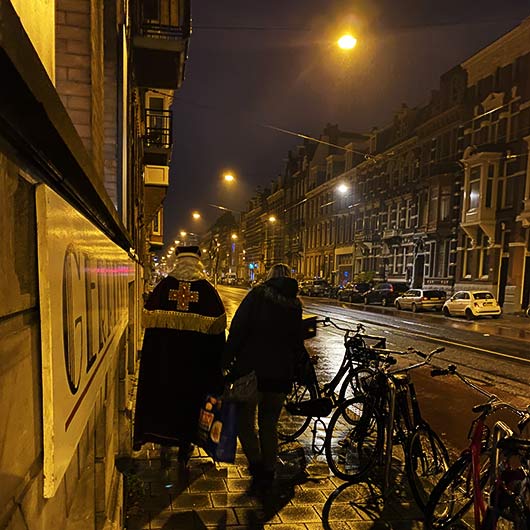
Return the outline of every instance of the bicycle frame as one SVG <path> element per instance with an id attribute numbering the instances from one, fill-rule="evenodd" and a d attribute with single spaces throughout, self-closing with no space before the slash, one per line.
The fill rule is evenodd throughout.
<path id="1" fill-rule="evenodd" d="M 388 414 L 386 420 L 386 431 L 384 469 L 383 490 L 386 491 L 390 484 L 390 476 L 393 448 L 393 438 L 396 415 L 396 410 L 404 420 L 407 428 L 410 431 L 424 422 L 421 414 L 414 387 L 411 381 L 406 381 L 406 395 L 401 399 L 397 400 L 397 388 L 395 376 L 404 373 L 408 374 L 410 371 L 430 363 L 430 358 L 436 351 L 436 350 L 422 361 L 401 369 L 395 370 L 392 372 L 387 372 L 383 369 L 380 373 L 380 377 L 384 377 L 386 381 L 386 394 L 385 392 L 379 396 L 380 401 L 388 400 Z M 410 395 L 411 402 L 410 406 L 407 400 Z M 392 352 L 395 353 L 403 353 L 401 352 Z"/>
<path id="2" fill-rule="evenodd" d="M 377 343 L 373 346 L 374 350 L 386 347 L 386 338 L 364 334 L 364 328 L 360 323 L 355 330 L 342 328 L 329 319 L 322 321 L 316 321 L 326 326 L 332 324 L 338 330 L 345 332 L 344 341 L 345 352 L 339 369 L 329 382 L 322 385 L 322 387 L 318 386 L 318 391 L 319 397 L 322 395 L 331 398 L 335 407 L 338 403 L 335 391 L 346 375 L 352 372 L 363 363 L 355 363 L 351 352 L 352 344 L 355 339 L 360 339 L 360 344 L 355 347 L 360 348 L 370 348 L 365 344 L 365 340 L 373 340 Z"/>
<path id="3" fill-rule="evenodd" d="M 491 439 L 490 431 L 485 422 L 488 416 L 501 409 L 508 409 L 521 418 L 519 425 L 520 431 L 530 420 L 529 409 L 525 412 L 507 403 L 500 401 L 497 396 L 482 389 L 462 375 L 457 372 L 456 366 L 450 365 L 447 370 L 435 370 L 438 375 L 454 374 L 465 384 L 488 398 L 487 402 L 473 407 L 473 411 L 479 413 L 478 417 L 473 420 L 468 437 L 470 441 L 469 447 L 461 453 L 461 457 L 471 456 L 471 477 L 465 477 L 468 484 L 471 479 L 473 486 L 473 510 L 475 530 L 482 530 L 488 506 L 485 501 L 481 485 L 481 468 L 480 459 L 481 455 L 491 448 L 491 453 L 487 479 L 484 485 L 493 478 L 497 480 L 496 476 L 499 465 L 499 455 L 498 444 L 500 440 L 507 436 L 512 436 L 513 432 L 503 421 L 496 421 L 493 427 L 493 446 L 489 443 Z M 491 499 L 489 504 L 491 508 Z M 484 432 L 487 436 L 485 439 Z"/>

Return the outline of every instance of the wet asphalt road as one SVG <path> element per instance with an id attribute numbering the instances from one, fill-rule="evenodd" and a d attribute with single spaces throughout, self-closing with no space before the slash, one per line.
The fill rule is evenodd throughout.
<path id="1" fill-rule="evenodd" d="M 387 347 L 402 351 L 411 346 L 426 353 L 443 345 L 446 350 L 437 356 L 434 364 L 443 367 L 450 363 L 457 364 L 460 372 L 471 378 L 483 388 L 518 406 L 530 405 L 530 326 L 510 327 L 508 321 L 485 319 L 469 322 L 459 318 L 447 318 L 440 314 L 432 313 L 415 314 L 376 306 L 365 307 L 360 304 L 350 304 L 324 298 L 308 298 L 303 299 L 304 312 L 323 317 L 328 316 L 342 327 L 354 327 L 359 322 L 364 325 L 368 334 L 387 337 Z M 467 387 L 454 377 L 431 378 L 429 368 L 424 367 L 412 372 L 423 415 L 453 450 L 465 446 L 470 421 L 474 417 L 471 406 L 486 400 L 479 393 Z M 339 366 L 344 352 L 342 333 L 334 328 L 318 326 L 317 337 L 305 342 L 308 349 L 319 357 L 317 373 L 321 382 L 329 381 Z M 246 292 L 242 289 L 220 286 L 219 290 L 225 304 L 229 321 Z M 419 359 L 402 358 L 399 365 L 410 364 Z"/>

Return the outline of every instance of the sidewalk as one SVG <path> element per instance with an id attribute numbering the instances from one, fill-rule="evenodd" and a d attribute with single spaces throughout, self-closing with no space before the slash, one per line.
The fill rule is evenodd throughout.
<path id="1" fill-rule="evenodd" d="M 215 464 L 197 448 L 190 462 L 190 472 L 187 478 L 179 477 L 174 459 L 170 470 L 161 469 L 157 448 L 150 444 L 133 460 L 132 471 L 126 474 L 129 490 L 129 495 L 125 521 L 127 530 L 262 529 L 292 530 L 393 528 L 401 530 L 423 528 L 422 515 L 412 499 L 400 461 L 395 457 L 391 478 L 392 490 L 384 498 L 381 492 L 382 478 L 378 472 L 367 481 L 351 485 L 331 475 L 323 456 L 313 457 L 311 449 L 312 434 L 309 427 L 299 441 L 282 447 L 280 457 L 291 454 L 296 447 L 303 448 L 308 464 L 305 473 L 297 473 L 296 466 L 285 465 L 280 471 L 278 492 L 261 502 L 244 494 L 250 483 L 246 467 L 246 459 L 239 449 L 235 465 Z M 317 444 L 323 443 L 324 429 L 318 431 Z M 394 456 L 399 456 L 400 449 L 395 447 Z"/>

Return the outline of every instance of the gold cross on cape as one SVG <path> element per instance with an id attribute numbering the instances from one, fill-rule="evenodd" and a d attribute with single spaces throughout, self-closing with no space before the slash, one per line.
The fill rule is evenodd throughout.
<path id="1" fill-rule="evenodd" d="M 191 291 L 191 283 L 182 281 L 179 284 L 178 290 L 173 289 L 169 290 L 169 301 L 177 301 L 178 305 L 178 309 L 184 311 L 189 311 L 189 302 L 198 302 L 199 298 L 199 293 L 196 291 Z"/>

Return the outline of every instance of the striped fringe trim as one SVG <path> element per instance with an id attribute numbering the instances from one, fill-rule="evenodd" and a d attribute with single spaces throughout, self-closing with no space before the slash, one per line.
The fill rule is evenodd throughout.
<path id="1" fill-rule="evenodd" d="M 227 321 L 225 312 L 218 317 L 209 317 L 196 314 L 162 310 L 148 310 L 144 309 L 142 316 L 142 324 L 144 328 L 162 328 L 180 330 L 195 331 L 206 334 L 220 334 L 226 329 Z"/>

